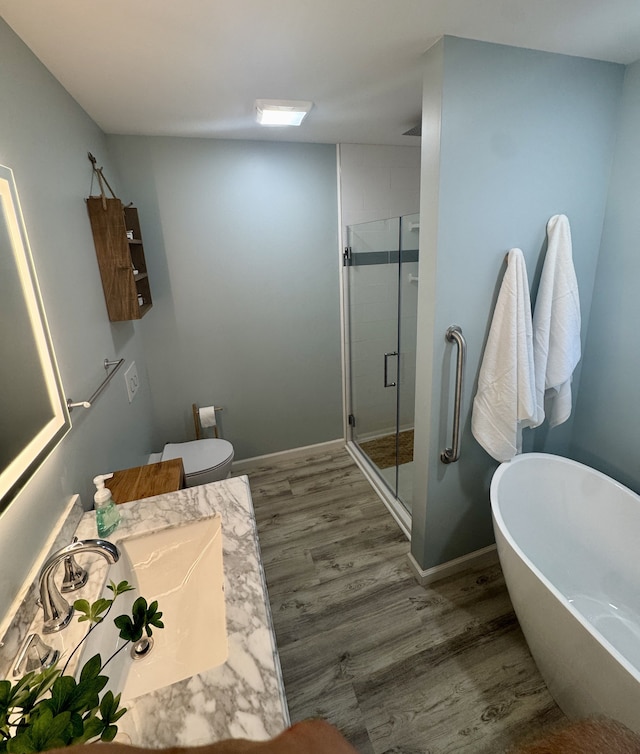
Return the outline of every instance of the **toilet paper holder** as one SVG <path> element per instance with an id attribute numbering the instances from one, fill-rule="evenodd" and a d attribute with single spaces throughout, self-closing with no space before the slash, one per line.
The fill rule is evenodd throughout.
<path id="1" fill-rule="evenodd" d="M 204 434 L 203 427 L 212 427 L 214 432 L 215 438 L 219 438 L 219 433 L 215 413 L 224 409 L 218 406 L 209 406 L 200 408 L 193 402 L 192 407 L 196 438 L 198 440 L 202 439 Z"/>

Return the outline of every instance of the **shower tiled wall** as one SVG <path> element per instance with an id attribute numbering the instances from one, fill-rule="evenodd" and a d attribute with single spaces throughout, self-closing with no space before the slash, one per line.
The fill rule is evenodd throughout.
<path id="1" fill-rule="evenodd" d="M 342 223 L 344 228 L 349 225 L 412 214 L 419 212 L 420 174 L 420 152 L 419 139 L 407 137 L 415 146 L 340 144 L 340 171 Z"/>
<path id="2" fill-rule="evenodd" d="M 382 251 L 399 248 L 397 223 L 385 223 L 385 219 L 414 214 L 419 212 L 420 146 L 340 145 L 341 210 L 345 244 L 347 243 L 346 226 L 368 223 L 358 230 L 359 251 Z M 397 264 L 392 274 L 388 265 L 373 264 L 353 267 L 350 272 L 358 278 L 354 287 L 356 291 L 350 302 L 353 346 L 351 364 L 359 388 L 358 404 L 364 408 L 359 419 L 358 434 L 374 436 L 395 430 L 395 406 L 383 384 L 383 354 L 392 350 L 397 326 Z M 418 262 L 403 263 L 401 280 L 403 352 L 410 369 L 405 369 L 403 360 L 399 366 L 399 380 L 404 394 L 413 396 L 415 389 L 415 351 L 417 283 L 409 280 L 409 274 L 418 276 Z M 413 401 L 401 401 L 400 426 L 413 426 Z M 417 248 L 417 232 L 404 230 L 403 237 L 404 248 Z"/>

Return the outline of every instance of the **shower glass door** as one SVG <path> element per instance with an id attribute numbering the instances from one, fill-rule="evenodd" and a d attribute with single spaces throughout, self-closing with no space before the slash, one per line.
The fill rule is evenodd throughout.
<path id="1" fill-rule="evenodd" d="M 417 314 L 418 256 L 419 216 L 413 215 L 350 226 L 348 230 L 349 257 L 347 267 L 349 304 L 348 311 L 350 366 L 350 415 L 351 437 L 375 473 L 409 515 L 412 501 L 414 403 Z"/>
<path id="2" fill-rule="evenodd" d="M 391 258 L 399 254 L 400 220 L 395 218 L 352 226 L 348 230 L 348 243 L 350 254 L 348 269 L 349 299 L 351 400 L 351 438 L 374 467 L 375 471 L 395 497 L 397 490 L 397 459 L 399 352 L 398 329 L 398 311 L 399 299 L 397 262 Z"/>

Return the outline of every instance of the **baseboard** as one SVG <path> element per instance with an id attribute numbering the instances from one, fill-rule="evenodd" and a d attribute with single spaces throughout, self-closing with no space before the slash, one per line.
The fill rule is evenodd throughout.
<path id="1" fill-rule="evenodd" d="M 359 433 L 357 441 L 358 445 L 372 441 L 388 437 L 396 434 L 396 426 L 391 426 L 387 428 L 378 429 L 374 431 L 366 433 Z"/>
<path id="2" fill-rule="evenodd" d="M 411 553 L 407 555 L 409 565 L 416 579 L 420 585 L 425 586 L 445 578 L 473 567 L 481 567 L 490 565 L 498 561 L 497 549 L 495 544 L 489 546 L 452 560 L 425 570 L 421 568 Z"/>
<path id="3" fill-rule="evenodd" d="M 233 462 L 232 467 L 232 473 L 243 473 L 266 463 L 275 462 L 302 456 L 322 451 L 331 452 L 345 447 L 345 440 L 341 438 L 335 440 L 291 449 L 274 453 L 254 457 Z"/>

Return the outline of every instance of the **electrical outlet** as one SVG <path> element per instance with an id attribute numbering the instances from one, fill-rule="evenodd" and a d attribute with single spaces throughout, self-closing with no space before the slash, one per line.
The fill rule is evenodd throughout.
<path id="1" fill-rule="evenodd" d="M 132 362 L 124 374 L 127 388 L 128 399 L 131 404 L 138 391 L 139 387 L 139 383 L 137 370 L 135 362 Z"/>

